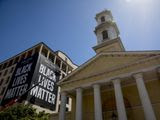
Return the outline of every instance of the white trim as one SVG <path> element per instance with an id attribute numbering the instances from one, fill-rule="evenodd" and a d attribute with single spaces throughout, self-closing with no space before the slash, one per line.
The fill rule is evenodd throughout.
<path id="1" fill-rule="evenodd" d="M 115 79 L 120 78 L 122 79 L 128 77 L 132 76 L 132 75 L 137 73 L 150 71 L 158 68 L 159 66 L 160 68 L 160 65 L 152 67 L 145 69 L 147 68 L 139 70 L 138 70 L 128 73 L 120 75 L 113 77 L 108 78 L 99 80 L 97 81 L 92 82 L 94 81 L 92 81 L 86 84 L 84 84 L 80 86 L 79 87 L 83 88 L 87 88 L 92 86 L 94 84 L 103 84 L 109 82 L 110 82 Z M 76 85 L 75 87 L 73 87 L 69 89 L 65 89 L 65 91 L 71 91 L 76 89 L 77 87 Z"/>
<path id="2" fill-rule="evenodd" d="M 97 76 L 104 74 L 105 74 L 116 71 L 121 70 L 127 68 L 131 66 L 133 66 L 137 64 L 144 64 L 144 63 L 154 59 L 156 58 L 160 59 L 160 55 L 156 56 L 150 57 L 148 59 L 146 58 L 143 59 L 135 62 L 134 63 L 130 63 L 116 68 L 111 69 L 107 71 L 102 71 L 104 72 L 89 75 L 83 78 L 78 79 L 74 80 L 76 79 L 68 81 L 65 82 L 65 80 L 62 84 L 61 82 L 61 85 L 66 84 L 72 82 L 78 81 L 84 79 L 86 79 Z M 138 71 L 141 72 L 141 70 Z M 159 66 L 160 68 L 160 65 Z"/>
<path id="3" fill-rule="evenodd" d="M 144 55 L 145 56 L 156 55 L 156 56 L 150 57 L 147 59 L 154 59 L 154 57 L 158 57 L 157 56 L 157 54 L 159 58 L 160 52 L 159 50 L 158 53 L 152 52 L 118 52 L 104 53 L 100 53 L 95 56 L 83 64 L 75 70 L 70 74 L 63 79 L 58 82 L 58 85 L 64 84 L 62 83 L 66 81 L 67 83 L 67 79 L 68 79 L 73 76 L 78 72 L 85 68 L 94 61 L 95 63 L 94 59 L 95 61 L 98 57 L 106 55 L 113 56 L 113 57 L 117 55 L 120 56 L 118 55 L 123 56 L 130 55 L 128 56 L 132 55 L 130 56 L 136 56 L 140 55 L 140 56 Z M 145 58 L 139 61 L 137 61 L 133 63 L 125 65 L 123 65 L 123 67 L 127 67 L 128 65 L 132 65 L 138 62 L 143 61 L 143 62 L 148 60 Z M 120 70 L 122 68 L 121 66 Z"/>

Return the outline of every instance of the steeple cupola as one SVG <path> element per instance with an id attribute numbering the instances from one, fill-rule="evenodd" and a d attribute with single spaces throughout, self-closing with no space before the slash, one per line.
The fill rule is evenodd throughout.
<path id="1" fill-rule="evenodd" d="M 95 18 L 97 22 L 97 26 L 95 27 L 95 31 L 94 31 L 96 35 L 97 39 L 97 45 L 94 47 L 93 48 L 96 52 L 97 53 L 104 51 L 124 51 L 124 48 L 121 41 L 119 37 L 119 31 L 117 26 L 113 19 L 111 12 L 109 10 L 105 10 L 101 12 L 95 15 L 97 16 Z"/>

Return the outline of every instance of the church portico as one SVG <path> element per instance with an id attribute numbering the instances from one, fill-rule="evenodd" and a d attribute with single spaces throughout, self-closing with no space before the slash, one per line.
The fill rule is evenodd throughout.
<path id="1" fill-rule="evenodd" d="M 72 105 L 71 118 L 65 120 L 145 120 L 156 120 L 160 119 L 160 76 L 160 51 L 125 51 L 123 45 L 119 36 L 118 28 L 112 17 L 111 12 L 106 10 L 96 15 L 97 26 L 94 32 L 95 32 L 97 39 L 97 45 L 92 48 L 96 51 L 96 55 L 92 58 L 83 64 L 77 69 L 70 74 L 58 83 L 61 88 L 62 96 L 64 92 L 68 94 L 64 94 L 70 96 L 72 99 Z M 61 107 L 60 114 L 59 118 L 66 118 L 60 115 L 67 115 L 63 113 L 65 108 Z M 65 107 L 64 102 L 61 105 Z"/>
<path id="2" fill-rule="evenodd" d="M 154 120 L 155 116 L 155 115 L 151 102 L 149 103 L 151 104 L 145 104 L 143 103 L 144 99 L 145 98 L 140 96 L 142 93 L 144 96 L 144 90 L 139 90 L 139 87 L 142 83 L 140 85 L 139 82 L 140 77 L 142 82 L 143 81 L 143 85 L 148 84 L 152 81 L 157 81 L 158 77 L 157 70 L 155 67 L 155 69 L 151 69 L 145 72 L 130 74 L 131 75 L 123 78 L 119 78 L 107 80 L 107 78 L 105 81 L 92 84 L 89 85 L 91 86 L 83 85 L 81 87 L 66 91 L 66 93 L 74 98 L 76 102 L 75 109 L 74 118 L 72 119 L 79 120 L 108 120 L 113 118 L 111 117 L 115 117 L 120 120 L 130 119 L 132 115 L 130 114 L 138 114 L 137 111 L 144 114 L 145 115 L 141 115 L 141 119 L 143 118 L 148 119 L 147 117 L 154 117 L 153 120 Z M 146 77 L 149 78 L 146 76 L 152 76 L 150 75 L 155 76 L 151 79 L 141 79 Z M 145 90 L 145 91 L 148 96 L 148 101 L 150 101 L 150 98 L 146 89 Z M 146 111 L 150 111 L 150 116 L 147 115 L 149 114 L 145 114 Z M 143 104 L 146 105 L 150 105 L 150 106 L 146 108 Z M 133 90 L 138 91 L 133 93 L 129 91 L 133 91 Z M 132 107 L 135 103 L 137 107 Z M 132 96 L 132 98 L 131 99 L 128 97 Z M 128 90 L 124 90 L 127 88 Z M 62 95 L 64 94 L 62 91 Z M 128 89 L 129 87 L 131 90 Z M 65 119 L 60 119 L 63 120 Z"/>

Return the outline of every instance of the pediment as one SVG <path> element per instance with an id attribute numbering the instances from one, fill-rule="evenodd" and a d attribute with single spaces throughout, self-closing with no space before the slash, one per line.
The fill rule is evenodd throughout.
<path id="1" fill-rule="evenodd" d="M 62 82 L 71 81 L 87 77 L 88 76 L 90 76 L 107 71 L 111 69 L 115 69 L 119 67 L 124 66 L 127 64 L 143 59 L 159 54 L 160 54 L 160 52 L 153 53 L 149 52 L 114 52 L 110 53 L 102 53 L 98 54 L 89 60 L 78 68 L 65 78 L 60 81 L 60 83 Z"/>

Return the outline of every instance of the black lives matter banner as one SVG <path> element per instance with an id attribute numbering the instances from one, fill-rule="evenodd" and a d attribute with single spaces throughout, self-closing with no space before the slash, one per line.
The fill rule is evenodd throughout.
<path id="1" fill-rule="evenodd" d="M 34 73 L 31 85 L 31 87 L 34 87 L 29 91 L 28 96 L 28 101 L 29 101 L 34 104 L 38 105 L 42 107 L 48 108 L 52 110 L 55 110 L 56 106 L 57 98 L 58 86 L 56 84 L 59 79 L 59 71 L 57 67 L 51 62 L 48 60 L 42 55 L 40 55 L 39 58 L 38 63 L 36 67 L 36 72 Z"/>
<path id="2" fill-rule="evenodd" d="M 56 67 L 53 63 L 46 59 L 43 55 L 37 54 L 23 60 L 18 63 L 13 74 L 10 82 L 3 98 L 1 105 L 5 105 L 9 103 L 9 102 L 18 98 L 23 100 L 23 99 L 27 100 L 32 103 L 38 105 L 42 107 L 48 108 L 52 110 L 55 110 L 57 99 L 58 86 L 56 84 L 59 79 L 59 68 Z"/>
<path id="3" fill-rule="evenodd" d="M 18 63 L 17 64 L 17 65 L 13 74 L 10 82 L 4 96 L 2 101 L 1 104 L 1 105 L 5 105 L 10 102 L 10 101 L 20 97 L 21 96 L 25 94 L 26 96 L 26 91 L 29 89 L 32 78 L 36 64 L 38 58 L 38 54 L 35 54 L 35 55 L 23 60 Z"/>

